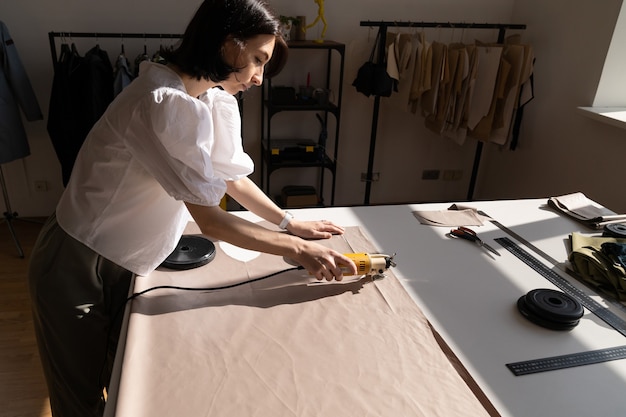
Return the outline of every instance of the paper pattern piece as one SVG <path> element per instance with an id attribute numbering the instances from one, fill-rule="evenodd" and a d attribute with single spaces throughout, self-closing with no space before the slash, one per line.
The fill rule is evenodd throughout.
<path id="1" fill-rule="evenodd" d="M 434 226 L 455 226 L 481 226 L 484 224 L 483 219 L 484 217 L 478 214 L 476 210 L 472 209 L 464 209 L 460 210 L 448 210 L 426 211 L 414 211 L 413 214 L 420 222 L 422 224 Z"/>

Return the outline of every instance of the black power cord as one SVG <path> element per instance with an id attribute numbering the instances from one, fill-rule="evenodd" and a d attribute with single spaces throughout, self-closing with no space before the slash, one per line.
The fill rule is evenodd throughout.
<path id="1" fill-rule="evenodd" d="M 204 291 L 202 292 L 225 290 L 267 279 L 283 273 L 299 270 L 303 270 L 304 266 L 298 266 L 278 271 L 267 275 L 236 283 L 214 287 L 202 287 L 202 288 L 167 285 L 156 286 L 131 294 L 117 310 L 112 319 L 111 324 L 115 323 L 120 313 L 128 302 L 146 293 L 161 289 L 170 289 L 184 291 Z M 98 385 L 103 386 L 101 378 L 106 366 L 110 340 L 111 325 L 107 333 L 106 346 L 104 351 L 105 355 L 99 376 L 100 380 Z"/>
<path id="2" fill-rule="evenodd" d="M 287 272 L 305 269 L 301 266 L 289 268 L 260 277 L 232 284 L 215 287 L 203 287 L 199 288 L 195 287 L 186 287 L 167 285 L 158 286 L 152 287 L 136 293 L 134 293 L 127 298 L 125 303 L 133 299 L 152 291 L 160 289 L 170 289 L 186 291 L 216 291 L 228 289 L 263 280 Z"/>

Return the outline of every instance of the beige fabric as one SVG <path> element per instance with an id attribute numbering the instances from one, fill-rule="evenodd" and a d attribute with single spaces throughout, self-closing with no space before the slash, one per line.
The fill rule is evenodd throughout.
<path id="1" fill-rule="evenodd" d="M 579 191 L 574 193 L 548 198 L 548 205 L 559 212 L 564 214 L 575 220 L 580 222 L 593 229 L 602 229 L 606 224 L 617 223 L 626 223 L 626 214 L 616 214 L 598 203 L 590 199 L 584 194 Z"/>
<path id="2" fill-rule="evenodd" d="M 439 346 L 426 318 L 392 273 L 380 281 L 346 279 L 343 283 L 319 283 L 299 271 L 293 271 L 251 284 L 227 290 L 201 293 L 159 290 L 133 300 L 116 417 L 165 416 L 429 416 L 484 416 L 489 415 Z M 279 257 L 263 254 L 244 263 L 227 256 L 217 243 L 217 256 L 210 264 L 190 271 L 157 270 L 149 276 L 137 278 L 135 291 L 162 284 L 201 287 L 222 285 L 261 276 L 290 267 Z M 337 236 L 323 243 L 343 252 L 377 252 L 359 228 L 349 228 L 344 236 Z"/>

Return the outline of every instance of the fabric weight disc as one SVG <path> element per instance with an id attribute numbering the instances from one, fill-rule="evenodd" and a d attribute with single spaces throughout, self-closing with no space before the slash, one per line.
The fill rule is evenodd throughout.
<path id="1" fill-rule="evenodd" d="M 615 223 L 613 224 L 608 224 L 604 226 L 604 231 L 603 235 L 609 237 L 622 238 L 626 238 L 626 225 L 624 224 Z"/>
<path id="2" fill-rule="evenodd" d="M 215 245 L 208 239 L 204 237 L 195 235 L 183 235 L 179 241 L 176 247 L 160 266 L 177 270 L 184 270 L 196 268 L 205 265 L 214 259 L 216 252 Z"/>
<path id="3" fill-rule="evenodd" d="M 523 295 L 518 299 L 517 304 L 518 309 L 523 316 L 530 321 L 542 327 L 547 328 L 553 330 L 559 330 L 561 331 L 570 330 L 577 326 L 580 320 L 566 321 L 556 321 L 550 320 L 538 315 L 533 311 L 529 309 L 526 301 L 527 295 Z"/>
<path id="4" fill-rule="evenodd" d="M 530 291 L 526 296 L 525 302 L 527 307 L 539 316 L 545 319 L 553 321 L 562 322 L 574 321 L 580 319 L 584 313 L 583 306 L 576 300 L 564 293 L 556 290 L 548 289 L 536 289 Z"/>

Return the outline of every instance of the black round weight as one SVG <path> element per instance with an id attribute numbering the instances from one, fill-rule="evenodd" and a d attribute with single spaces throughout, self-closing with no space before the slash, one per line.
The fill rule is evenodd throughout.
<path id="1" fill-rule="evenodd" d="M 160 266 L 172 269 L 181 270 L 193 269 L 205 265 L 214 259 L 216 252 L 215 245 L 208 239 L 201 236 L 191 235 L 183 235 L 179 241 L 176 247 Z"/>
<path id="2" fill-rule="evenodd" d="M 526 303 L 528 307 L 536 313 L 551 320 L 560 321 L 567 321 L 578 320 L 583 316 L 584 312 L 582 305 L 577 301 L 568 295 L 559 291 L 548 289 L 537 289 L 529 292 L 526 296 Z"/>
<path id="3" fill-rule="evenodd" d="M 584 313 L 583 307 L 579 302 L 568 295 L 559 291 L 548 289 L 538 289 L 531 291 L 518 299 L 517 306 L 522 315 L 534 323 L 544 327 L 556 330 L 569 330 L 575 327 Z"/>
<path id="4" fill-rule="evenodd" d="M 608 224 L 604 226 L 603 235 L 605 237 L 626 238 L 626 224 L 612 223 L 613 224 Z"/>

